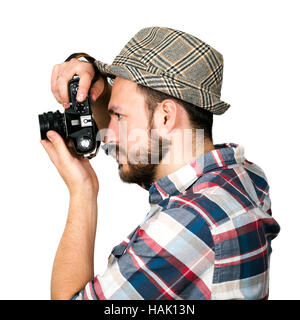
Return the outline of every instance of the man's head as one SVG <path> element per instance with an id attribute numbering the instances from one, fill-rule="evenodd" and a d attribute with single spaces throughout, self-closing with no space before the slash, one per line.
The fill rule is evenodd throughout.
<path id="1" fill-rule="evenodd" d="M 223 70 L 223 58 L 221 54 L 206 43 L 191 35 L 181 31 L 162 27 L 151 27 L 140 30 L 125 46 L 110 65 L 98 61 L 94 61 L 101 74 L 115 80 L 109 105 L 109 110 L 118 105 L 124 110 L 114 111 L 110 126 L 120 136 L 127 136 L 126 143 L 115 139 L 116 146 L 120 148 L 120 152 L 124 151 L 123 146 L 127 147 L 126 159 L 127 163 L 122 163 L 123 157 L 119 159 L 121 176 L 124 181 L 150 185 L 156 179 L 172 172 L 201 154 L 201 147 L 206 152 L 212 148 L 212 120 L 213 114 L 223 114 L 230 106 L 220 99 Z M 203 141 L 199 143 L 197 139 L 200 131 Z M 194 151 L 195 147 L 201 146 L 200 152 Z M 134 137 L 139 136 L 139 143 Z M 191 152 L 192 156 L 184 157 Z M 185 130 L 189 130 L 190 134 L 186 134 Z M 117 129 L 117 123 L 122 125 Z"/>
<path id="2" fill-rule="evenodd" d="M 125 182 L 136 183 L 147 186 L 154 182 L 159 176 L 158 172 L 160 167 L 165 166 L 172 167 L 176 161 L 178 165 L 183 164 L 183 153 L 186 148 L 187 143 L 189 148 L 194 144 L 194 154 L 193 159 L 196 155 L 195 150 L 195 143 L 212 143 L 211 131 L 213 115 L 207 111 L 198 108 L 190 104 L 162 93 L 137 84 L 132 81 L 117 77 L 114 82 L 111 97 L 108 108 L 111 118 L 105 142 L 115 146 L 117 158 L 119 163 L 119 171 L 121 179 Z M 195 140 L 195 133 L 196 129 L 201 129 L 200 132 L 204 134 L 204 141 Z M 191 157 L 186 160 L 191 162 Z M 166 159 L 164 164 L 161 162 Z"/>

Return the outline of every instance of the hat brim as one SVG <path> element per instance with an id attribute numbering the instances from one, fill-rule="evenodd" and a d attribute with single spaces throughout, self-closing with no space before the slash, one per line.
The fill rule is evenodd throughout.
<path id="1" fill-rule="evenodd" d="M 223 114 L 230 106 L 230 105 L 220 100 L 220 97 L 210 92 L 206 89 L 197 87 L 196 85 L 183 80 L 177 77 L 155 69 L 147 70 L 142 69 L 135 66 L 115 64 L 110 65 L 96 60 L 94 63 L 100 72 L 110 82 L 111 86 L 115 77 L 120 77 L 135 82 L 139 84 L 167 94 L 179 99 L 190 103 L 196 106 L 204 109 L 217 115 Z"/>

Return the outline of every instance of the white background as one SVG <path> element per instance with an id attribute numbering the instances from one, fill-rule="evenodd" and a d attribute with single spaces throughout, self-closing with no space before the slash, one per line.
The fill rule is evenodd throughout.
<path id="1" fill-rule="evenodd" d="M 233 142 L 244 145 L 247 158 L 262 167 L 268 176 L 274 216 L 281 226 L 280 235 L 273 242 L 273 251 L 271 263 L 270 299 L 299 299 L 299 244 L 298 239 L 300 218 L 299 205 L 299 145 L 299 60 L 300 56 L 299 35 L 299 1 L 239 1 L 198 1 L 90 1 L 12 1 L 1 2 L 0 17 L 1 43 L 0 73 L 1 95 L 0 150 L 1 154 L 0 233 L 0 299 L 49 299 L 51 270 L 56 249 L 65 224 L 68 207 L 68 192 L 62 180 L 39 142 L 38 114 L 48 111 L 63 110 L 53 97 L 50 88 L 50 77 L 54 64 L 61 63 L 70 53 L 83 51 L 109 64 L 132 36 L 143 27 L 156 26 L 170 27 L 191 33 L 212 46 L 223 54 L 225 63 L 222 99 L 233 106 L 223 115 L 215 118 L 214 143 Z M 125 184 L 120 181 L 114 159 L 105 156 L 102 150 L 92 161 L 100 182 L 98 230 L 96 241 L 95 269 L 98 274 L 104 272 L 110 251 L 142 221 L 148 210 L 148 193 L 138 186 Z"/>

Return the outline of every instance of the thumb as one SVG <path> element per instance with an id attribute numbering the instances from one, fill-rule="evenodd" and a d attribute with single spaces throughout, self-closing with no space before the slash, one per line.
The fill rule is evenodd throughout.
<path id="1" fill-rule="evenodd" d="M 47 136 L 52 145 L 57 153 L 58 153 L 60 157 L 64 158 L 68 158 L 70 157 L 70 153 L 63 139 L 57 132 L 51 130 L 47 132 Z"/>

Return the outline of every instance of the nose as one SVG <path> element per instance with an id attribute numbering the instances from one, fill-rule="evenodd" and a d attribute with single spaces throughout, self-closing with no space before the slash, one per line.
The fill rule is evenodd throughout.
<path id="1" fill-rule="evenodd" d="M 118 127 L 116 123 L 111 119 L 108 126 L 104 139 L 104 143 L 111 144 L 118 144 L 119 141 L 118 136 Z"/>

